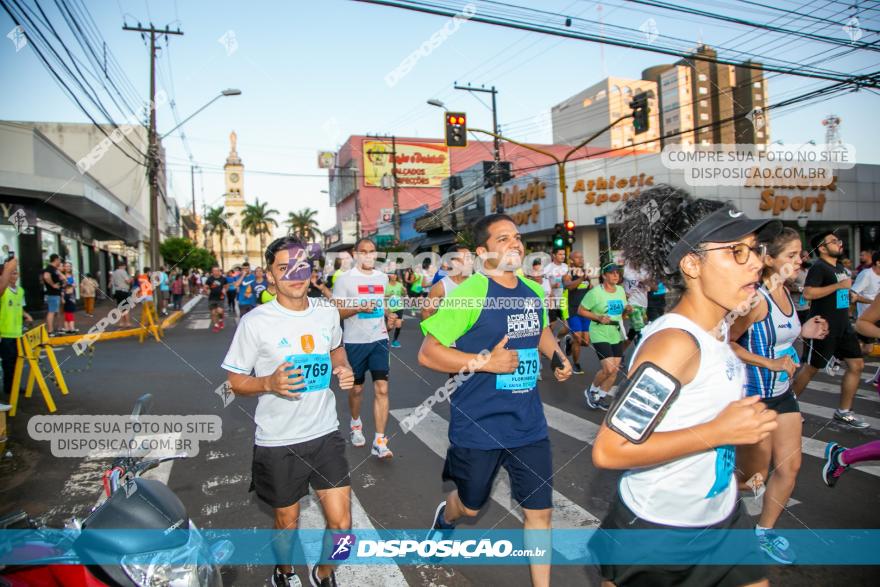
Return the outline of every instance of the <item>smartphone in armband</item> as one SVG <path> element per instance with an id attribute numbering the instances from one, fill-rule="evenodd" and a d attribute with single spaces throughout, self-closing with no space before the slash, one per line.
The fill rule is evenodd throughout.
<path id="1" fill-rule="evenodd" d="M 639 444 L 647 440 L 664 415 L 669 406 L 674 402 L 680 391 L 681 385 L 679 381 L 658 366 L 650 362 L 644 362 L 636 370 L 619 393 L 617 399 L 606 416 L 605 422 L 608 427 L 621 435 L 634 444 Z"/>

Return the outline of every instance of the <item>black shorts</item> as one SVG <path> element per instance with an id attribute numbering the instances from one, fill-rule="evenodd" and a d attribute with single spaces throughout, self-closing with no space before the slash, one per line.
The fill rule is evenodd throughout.
<path id="1" fill-rule="evenodd" d="M 210 300 L 209 298 L 209 310 L 213 310 L 218 308 L 222 310 L 224 308 L 224 304 L 223 300 Z"/>
<path id="2" fill-rule="evenodd" d="M 116 290 L 118 291 L 114 291 L 114 299 L 117 305 L 122 303 L 129 298 L 129 292 L 122 291 Z"/>
<path id="3" fill-rule="evenodd" d="M 249 491 L 256 491 L 257 496 L 273 508 L 282 508 L 292 506 L 308 493 L 310 484 L 314 490 L 319 490 L 350 486 L 349 469 L 346 456 L 346 442 L 337 430 L 324 436 L 305 442 L 284 446 L 274 447 L 254 446 L 252 469 L 252 479 Z"/>
<path id="4" fill-rule="evenodd" d="M 552 479 L 553 473 L 551 448 L 549 439 L 544 439 L 521 447 L 488 450 L 450 446 L 447 451 L 446 459 L 442 475 L 443 481 L 452 481 L 456 486 L 461 501 L 468 509 L 479 510 L 489 499 L 495 478 L 502 465 L 508 473 L 510 479 L 511 495 L 525 509 L 546 509 L 552 507 Z"/>
<path id="5" fill-rule="evenodd" d="M 801 362 L 812 366 L 817 369 L 824 369 L 832 356 L 840 360 L 862 358 L 863 354 L 855 331 L 848 323 L 842 330 L 832 331 L 823 339 L 806 339 Z"/>
<path id="6" fill-rule="evenodd" d="M 592 345 L 595 350 L 600 361 L 605 359 L 614 358 L 619 358 L 623 356 L 623 343 L 621 342 L 613 344 L 602 342 L 597 343 L 593 341 Z"/>
<path id="7" fill-rule="evenodd" d="M 394 311 L 393 314 L 396 315 L 397 318 L 402 319 L 403 319 L 403 311 L 401 310 L 396 310 L 398 311 Z"/>
<path id="8" fill-rule="evenodd" d="M 548 323 L 552 323 L 557 320 L 563 320 L 562 313 L 561 309 L 548 309 Z"/>
<path id="9" fill-rule="evenodd" d="M 741 538 L 754 527 L 739 502 L 733 513 L 724 520 L 705 529 L 710 531 L 699 535 L 699 540 L 694 540 L 701 528 L 679 528 L 653 523 L 637 517 L 618 497 L 599 527 L 604 530 L 668 530 L 659 538 L 627 541 L 621 539 L 620 532 L 609 533 L 597 532 L 589 545 L 591 554 L 598 558 L 600 574 L 618 587 L 709 586 L 735 587 L 763 580 L 767 575 L 755 537 L 753 547 Z M 713 554 L 739 559 L 739 564 L 696 564 L 700 559 L 712 561 Z M 613 557 L 638 558 L 642 549 L 649 563 L 612 564 Z M 737 530 L 731 533 L 722 530 Z M 679 531 L 682 538 L 676 538 Z"/>
<path id="10" fill-rule="evenodd" d="M 789 413 L 799 413 L 800 411 L 797 399 L 793 392 L 789 388 L 789 390 L 777 396 L 768 398 L 763 398 L 761 401 L 767 408 L 775 411 L 780 414 Z"/>

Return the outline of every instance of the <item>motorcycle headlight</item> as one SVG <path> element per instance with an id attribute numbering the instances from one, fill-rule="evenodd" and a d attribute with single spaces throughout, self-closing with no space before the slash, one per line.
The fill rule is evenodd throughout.
<path id="1" fill-rule="evenodd" d="M 127 576 L 140 587 L 223 587 L 219 569 L 210 561 L 206 549 L 206 544 L 200 532 L 192 525 L 189 531 L 189 538 L 187 544 L 172 550 L 122 556 L 121 563 L 122 567 Z"/>

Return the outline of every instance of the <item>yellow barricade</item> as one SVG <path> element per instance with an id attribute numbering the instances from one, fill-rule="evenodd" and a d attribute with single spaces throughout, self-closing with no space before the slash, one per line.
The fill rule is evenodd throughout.
<path id="1" fill-rule="evenodd" d="M 68 395 L 68 389 L 52 348 L 48 343 L 49 339 L 45 325 L 41 325 L 23 334 L 17 341 L 18 352 L 12 385 L 10 418 L 15 416 L 25 364 L 30 367 L 27 386 L 25 392 L 25 398 L 31 397 L 35 382 L 39 387 L 50 413 L 57 410 L 46 381 L 38 364 L 44 351 L 48 359 L 60 392 L 64 395 Z"/>
<path id="2" fill-rule="evenodd" d="M 160 343 L 161 339 L 164 334 L 162 326 L 159 322 L 158 315 L 154 302 L 150 301 L 146 301 L 141 304 L 141 311 L 139 341 L 141 344 L 145 337 L 151 334 L 155 337 L 156 341 Z"/>

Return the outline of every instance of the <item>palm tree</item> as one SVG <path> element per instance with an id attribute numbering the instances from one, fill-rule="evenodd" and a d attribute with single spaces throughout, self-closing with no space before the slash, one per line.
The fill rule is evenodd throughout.
<path id="1" fill-rule="evenodd" d="M 261 254 L 265 250 L 264 235 L 271 235 L 273 232 L 272 227 L 277 227 L 278 223 L 273 217 L 280 212 L 274 209 L 266 209 L 267 203 L 260 203 L 258 198 L 254 205 L 247 205 L 242 214 L 241 229 L 247 234 L 259 237 Z"/>
<path id="2" fill-rule="evenodd" d="M 318 228 L 318 222 L 315 218 L 318 212 L 309 208 L 296 212 L 290 212 L 288 218 L 285 222 L 288 226 L 288 233 L 301 238 L 308 242 L 313 242 L 317 236 L 323 234 Z"/>
<path id="3" fill-rule="evenodd" d="M 225 267 L 225 259 L 223 243 L 224 243 L 224 237 L 227 232 L 232 236 L 234 232 L 227 222 L 229 215 L 225 210 L 223 205 L 215 208 L 211 208 L 205 217 L 205 222 L 208 228 L 208 233 L 212 235 L 216 234 L 219 235 L 220 251 L 220 261 L 221 267 Z M 213 248 L 213 238 L 212 240 L 212 250 Z"/>

